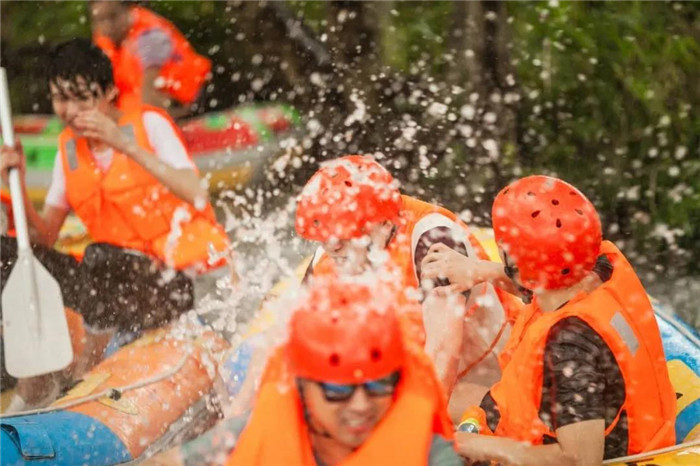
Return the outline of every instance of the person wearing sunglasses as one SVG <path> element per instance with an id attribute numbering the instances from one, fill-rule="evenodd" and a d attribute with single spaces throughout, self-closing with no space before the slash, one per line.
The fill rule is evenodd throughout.
<path id="1" fill-rule="evenodd" d="M 410 294 L 419 294 L 422 306 L 416 315 L 409 318 L 417 340 L 434 360 L 438 374 L 448 393 L 452 392 L 453 379 L 462 383 L 473 381 L 483 384 L 492 384 L 501 376 L 496 354 L 505 344 L 510 325 L 522 304 L 510 294 L 496 289 L 488 282 L 457 290 L 464 295 L 461 319 L 451 319 L 445 311 L 448 299 L 455 299 L 448 293 L 436 294 L 431 291 L 436 286 L 450 285 L 450 281 L 423 267 L 423 259 L 431 248 L 441 248 L 465 259 L 488 261 L 488 256 L 467 225 L 448 209 L 401 194 L 398 183 L 384 167 L 369 156 L 349 155 L 325 162 L 309 180 L 298 198 L 295 223 L 297 233 L 303 238 L 320 244 L 305 274 L 305 283 L 322 276 L 355 275 L 370 271 L 396 284 Z M 452 351 L 442 347 L 447 344 L 460 349 L 459 361 L 454 375 L 445 373 L 441 354 Z M 464 329 L 460 337 L 450 341 L 441 337 L 447 317 Z M 456 410 L 453 417 L 458 420 L 462 410 Z"/>
<path id="2" fill-rule="evenodd" d="M 603 240 L 600 220 L 593 204 L 576 188 L 559 179 L 543 176 L 530 176 L 512 183 L 497 195 L 492 208 L 494 234 L 505 266 L 500 273 L 506 275 L 517 289 L 531 290 L 532 300 L 520 313 L 501 357 L 503 372 L 501 380 L 489 389 L 483 388 L 481 403 L 468 409 L 456 437 L 459 452 L 472 460 L 495 461 L 510 464 L 600 464 L 603 460 L 675 445 L 675 394 L 669 378 L 660 335 L 651 304 L 642 285 L 628 261 L 611 242 Z"/>
<path id="3" fill-rule="evenodd" d="M 394 290 L 379 284 L 371 285 L 345 279 L 323 279 L 314 281 L 291 317 L 288 341 L 274 352 L 267 364 L 251 417 L 226 464 L 233 465 L 269 465 L 286 464 L 309 465 L 385 465 L 389 464 L 416 465 L 458 465 L 463 463 L 452 447 L 453 426 L 447 414 L 445 398 L 428 357 L 405 336 L 396 314 L 406 310 L 398 307 Z"/>

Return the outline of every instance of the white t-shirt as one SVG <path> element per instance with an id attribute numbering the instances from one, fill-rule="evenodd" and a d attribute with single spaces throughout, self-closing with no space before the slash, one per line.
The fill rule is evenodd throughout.
<path id="1" fill-rule="evenodd" d="M 196 169 L 195 165 L 184 146 L 172 127 L 171 123 L 158 113 L 150 110 L 143 113 L 143 124 L 150 144 L 153 148 L 156 157 L 165 163 L 177 169 Z M 46 204 L 66 210 L 70 209 L 66 193 L 66 183 L 62 159 L 59 151 L 55 158 L 52 176 L 52 181 L 45 200 Z M 109 147 L 101 151 L 93 151 L 92 155 L 101 170 L 105 171 L 110 167 L 113 156 L 113 149 Z"/>

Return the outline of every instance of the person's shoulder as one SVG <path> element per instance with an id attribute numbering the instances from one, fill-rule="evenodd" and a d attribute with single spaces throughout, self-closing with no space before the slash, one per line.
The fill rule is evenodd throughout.
<path id="1" fill-rule="evenodd" d="M 162 126 L 172 130 L 177 125 L 172 118 L 165 110 L 151 106 L 143 106 L 141 109 L 141 117 L 144 125 L 147 131 L 160 129 Z"/>

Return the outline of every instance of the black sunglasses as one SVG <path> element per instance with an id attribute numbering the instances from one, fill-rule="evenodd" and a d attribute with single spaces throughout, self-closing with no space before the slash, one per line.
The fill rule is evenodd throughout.
<path id="1" fill-rule="evenodd" d="M 518 267 L 510 263 L 508 254 L 504 253 L 504 272 L 506 276 L 514 282 L 518 290 L 521 294 L 522 299 L 525 304 L 531 303 L 533 296 L 532 290 L 526 288 L 521 285 L 515 281 L 515 276 L 518 272 Z"/>
<path id="2" fill-rule="evenodd" d="M 509 260 L 509 256 L 505 253 L 503 254 L 504 272 L 509 279 L 513 280 L 515 276 L 518 272 L 518 267 L 513 264 L 512 266 Z"/>
<path id="3" fill-rule="evenodd" d="M 391 395 L 395 392 L 396 387 L 400 379 L 400 371 L 395 371 L 388 376 L 358 384 L 339 384 L 324 382 L 314 381 L 322 390 L 325 399 L 329 402 L 341 402 L 348 401 L 353 395 L 358 387 L 362 387 L 369 397 L 379 397 Z"/>

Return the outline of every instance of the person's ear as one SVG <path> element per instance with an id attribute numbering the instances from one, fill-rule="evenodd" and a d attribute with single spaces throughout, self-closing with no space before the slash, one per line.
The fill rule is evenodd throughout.
<path id="1" fill-rule="evenodd" d="M 116 103 L 116 101 L 119 95 L 119 92 L 115 85 L 111 85 L 107 90 L 105 94 L 105 95 L 110 103 Z"/>

